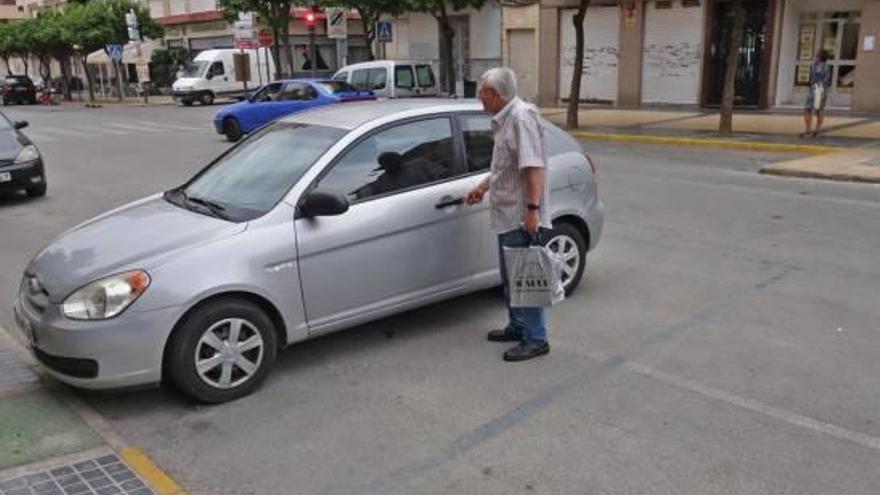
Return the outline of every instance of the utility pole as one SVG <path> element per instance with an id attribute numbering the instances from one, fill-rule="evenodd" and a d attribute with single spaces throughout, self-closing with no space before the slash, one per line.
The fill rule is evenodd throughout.
<path id="1" fill-rule="evenodd" d="M 317 62 L 315 38 L 316 18 L 315 10 L 317 10 L 318 6 L 313 6 L 311 11 L 307 13 L 306 18 L 309 36 L 309 59 L 311 74 L 311 78 L 317 78 Z"/>

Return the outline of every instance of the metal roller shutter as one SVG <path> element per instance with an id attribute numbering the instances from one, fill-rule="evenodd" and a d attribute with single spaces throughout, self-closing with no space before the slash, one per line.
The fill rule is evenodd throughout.
<path id="1" fill-rule="evenodd" d="M 642 78 L 642 103 L 695 104 L 699 103 L 703 34 L 704 7 L 683 7 L 680 1 L 675 1 L 672 8 L 658 10 L 654 1 L 646 4 L 645 30 Z M 701 6 L 707 2 L 700 2 Z"/>
<path id="2" fill-rule="evenodd" d="M 585 46 L 584 57 L 584 68 L 581 86 L 580 98 L 586 100 L 616 101 L 618 93 L 618 57 L 620 29 L 620 7 L 589 7 L 584 23 Z M 570 94 L 570 87 L 574 64 L 575 36 L 573 21 L 576 10 L 568 9 L 562 11 L 560 25 L 560 96 L 567 99 Z"/>

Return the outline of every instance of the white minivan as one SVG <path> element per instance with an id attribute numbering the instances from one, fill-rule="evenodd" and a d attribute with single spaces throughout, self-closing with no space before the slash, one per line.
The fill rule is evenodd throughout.
<path id="1" fill-rule="evenodd" d="M 197 101 L 208 106 L 214 102 L 215 98 L 223 96 L 232 97 L 243 95 L 244 90 L 242 81 L 236 81 L 233 55 L 242 51 L 237 49 L 214 49 L 201 51 L 188 66 L 183 75 L 172 84 L 172 95 L 176 101 L 188 107 Z M 266 78 L 274 78 L 274 61 L 269 50 L 260 50 L 259 57 L 259 64 L 257 63 L 258 55 L 256 50 L 243 50 L 249 54 L 250 76 L 248 83 L 249 89 L 256 89 L 261 83 L 265 84 L 272 81 Z"/>
<path id="2" fill-rule="evenodd" d="M 391 98 L 402 98 L 422 96 L 438 96 L 439 92 L 437 81 L 430 63 L 424 62 L 385 60 L 373 61 L 353 64 L 340 69 L 332 79 L 347 82 L 359 90 L 370 90 L 378 97 Z"/>

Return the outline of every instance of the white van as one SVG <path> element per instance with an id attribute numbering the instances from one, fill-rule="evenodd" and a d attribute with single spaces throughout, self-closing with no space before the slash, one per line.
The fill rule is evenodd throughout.
<path id="1" fill-rule="evenodd" d="M 176 101 L 190 107 L 196 100 L 204 105 L 211 105 L 217 97 L 224 96 L 233 97 L 243 94 L 243 81 L 236 81 L 233 55 L 242 51 L 237 49 L 213 49 L 200 52 L 188 67 L 183 75 L 172 84 L 172 95 Z M 259 65 L 257 63 L 257 50 L 243 50 L 249 55 L 250 71 L 249 90 L 255 89 L 262 83 L 268 83 L 267 77 L 274 78 L 274 61 L 269 50 L 260 50 Z"/>
<path id="2" fill-rule="evenodd" d="M 426 62 L 383 60 L 378 60 L 349 65 L 339 70 L 334 76 L 334 80 L 345 81 L 360 90 L 371 90 L 377 97 L 394 98 L 402 98 L 422 96 L 437 96 L 440 91 L 431 65 Z"/>

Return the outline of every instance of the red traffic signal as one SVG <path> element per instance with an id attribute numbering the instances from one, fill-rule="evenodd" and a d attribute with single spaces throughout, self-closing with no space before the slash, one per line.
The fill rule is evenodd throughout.
<path id="1" fill-rule="evenodd" d="M 310 12 L 308 13 L 307 13 L 305 18 L 306 20 L 307 25 L 310 30 L 315 28 L 316 24 L 316 17 L 314 13 Z"/>

